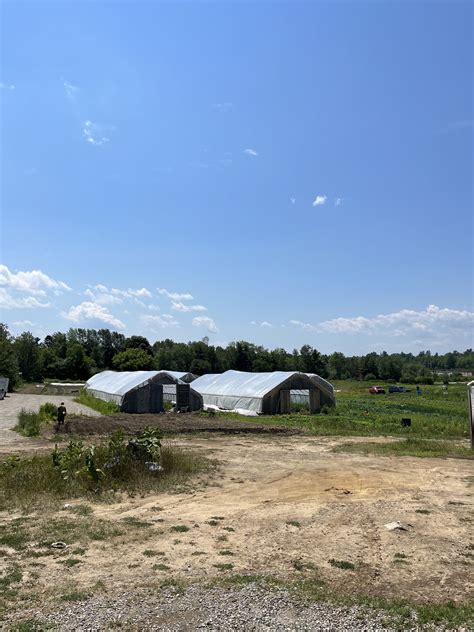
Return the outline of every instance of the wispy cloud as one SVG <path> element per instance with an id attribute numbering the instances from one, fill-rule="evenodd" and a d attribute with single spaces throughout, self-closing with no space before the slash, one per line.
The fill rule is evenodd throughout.
<path id="1" fill-rule="evenodd" d="M 124 290 L 116 288 L 108 288 L 107 286 L 100 284 L 96 284 L 96 285 L 86 289 L 84 295 L 91 299 L 96 303 L 103 305 L 116 303 L 120 303 L 130 299 L 141 306 L 145 306 L 143 302 L 138 299 L 147 299 L 152 297 L 151 292 L 146 288 L 133 289 L 131 288 Z"/>
<path id="2" fill-rule="evenodd" d="M 78 323 L 86 321 L 97 321 L 102 322 L 118 329 L 125 329 L 125 324 L 108 311 L 108 309 L 102 305 L 91 301 L 86 301 L 70 308 L 68 312 L 63 312 L 62 316 L 68 320 Z"/>
<path id="3" fill-rule="evenodd" d="M 220 103 L 217 103 L 212 106 L 217 110 L 221 112 L 227 112 L 233 109 L 233 103 L 231 102 L 224 102 Z"/>
<path id="4" fill-rule="evenodd" d="M 291 320 L 288 322 L 292 325 L 299 327 L 304 330 L 308 331 L 312 331 L 316 328 L 314 326 L 308 323 L 305 323 L 301 321 L 297 320 Z"/>
<path id="5" fill-rule="evenodd" d="M 86 141 L 90 144 L 94 146 L 100 146 L 110 141 L 109 137 L 103 135 L 102 128 L 100 125 L 92 123 L 89 119 L 84 122 L 83 132 L 83 136 Z"/>
<path id="6" fill-rule="evenodd" d="M 290 201 L 293 206 L 296 202 L 296 198 L 294 197 L 290 197 Z"/>
<path id="7" fill-rule="evenodd" d="M 0 82 L 0 89 L 3 90 L 7 90 L 11 91 L 15 90 L 15 85 L 13 84 L 5 84 L 4 82 Z"/>
<path id="8" fill-rule="evenodd" d="M 140 319 L 150 330 L 155 331 L 161 329 L 172 328 L 176 328 L 180 326 L 179 322 L 170 314 L 164 314 L 162 315 L 142 315 Z"/>
<path id="9" fill-rule="evenodd" d="M 14 324 L 12 325 L 19 328 L 28 327 L 32 327 L 36 324 L 29 320 L 18 320 L 20 321 L 15 321 L 11 324 Z"/>
<path id="10" fill-rule="evenodd" d="M 335 206 L 340 206 L 342 203 L 342 198 L 339 197 L 335 199 Z"/>
<path id="11" fill-rule="evenodd" d="M 326 204 L 327 199 L 327 195 L 317 195 L 315 199 L 312 204 L 313 208 L 314 207 Z"/>
<path id="12" fill-rule="evenodd" d="M 216 333 L 219 331 L 215 322 L 212 318 L 205 316 L 201 316 L 199 317 L 195 317 L 192 321 L 192 325 L 196 327 L 203 327 L 207 329 L 211 333 Z"/>
<path id="13" fill-rule="evenodd" d="M 48 290 L 58 293 L 72 289 L 64 282 L 55 280 L 39 270 L 11 272 L 7 266 L 0 264 L 0 286 L 4 286 L 16 291 L 45 296 Z"/>
<path id="14" fill-rule="evenodd" d="M 79 91 L 79 88 L 71 83 L 67 81 L 63 81 L 63 85 L 66 95 L 69 100 L 74 101 Z"/>
<path id="15" fill-rule="evenodd" d="M 256 150 L 249 148 L 247 148 L 242 152 L 250 156 L 254 156 L 252 157 L 258 156 L 258 152 Z"/>
<path id="16" fill-rule="evenodd" d="M 202 305 L 188 305 L 181 302 L 172 301 L 171 309 L 175 311 L 182 312 L 194 312 L 207 311 L 206 307 Z"/>
<path id="17" fill-rule="evenodd" d="M 175 300 L 173 301 L 193 300 L 194 297 L 189 293 L 185 293 L 171 292 L 163 288 L 158 288 L 158 293 L 167 297 L 170 299 Z"/>

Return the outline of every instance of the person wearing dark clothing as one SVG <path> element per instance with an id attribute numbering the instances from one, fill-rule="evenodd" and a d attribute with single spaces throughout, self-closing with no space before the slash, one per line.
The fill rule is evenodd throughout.
<path id="1" fill-rule="evenodd" d="M 61 402 L 60 406 L 58 407 L 57 414 L 57 425 L 58 431 L 62 424 L 63 425 L 64 425 L 67 412 L 64 402 Z"/>

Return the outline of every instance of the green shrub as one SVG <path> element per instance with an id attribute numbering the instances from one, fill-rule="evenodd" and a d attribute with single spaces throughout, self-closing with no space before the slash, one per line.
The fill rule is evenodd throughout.
<path id="1" fill-rule="evenodd" d="M 41 420 L 39 414 L 37 413 L 27 411 L 22 408 L 18 416 L 18 421 L 14 428 L 15 431 L 22 435 L 27 437 L 38 436 L 40 431 L 41 425 Z"/>

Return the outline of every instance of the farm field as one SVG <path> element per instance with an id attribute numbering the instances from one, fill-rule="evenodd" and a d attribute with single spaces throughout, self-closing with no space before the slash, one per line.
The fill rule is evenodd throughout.
<path id="1" fill-rule="evenodd" d="M 165 443 L 208 460 L 213 465 L 159 492 L 121 492 L 105 497 L 92 493 L 83 498 L 62 496 L 34 502 L 4 501 L 0 513 L 0 541 L 3 594 L 1 608 L 6 628 L 43 629 L 47 623 L 65 630 L 97 625 L 97 629 L 157 629 L 171 621 L 174 629 L 195 629 L 214 616 L 225 616 L 228 600 L 275 601 L 274 620 L 288 626 L 307 621 L 308 627 L 316 615 L 338 623 L 334 629 L 363 629 L 367 622 L 376 622 L 379 629 L 437 624 L 439 629 L 472 628 L 474 540 L 473 536 L 474 462 L 468 457 L 465 388 L 456 386 L 443 396 L 440 386 L 424 391 L 426 395 L 369 396 L 352 385 L 338 394 L 338 415 L 295 416 L 234 420 L 232 415 L 183 415 L 133 416 L 128 422 L 136 432 L 139 416 L 142 424 L 169 419 L 168 438 Z M 462 458 L 422 458 L 391 454 L 388 448 L 404 443 L 399 417 L 412 417 L 412 434 L 424 439 L 416 424 L 428 429 L 426 439 L 462 452 Z M 103 435 L 118 427 L 128 416 L 78 417 L 72 422 L 75 435 L 82 424 L 84 442 L 95 442 L 92 425 Z M 31 442 L 39 452 L 52 449 L 49 430 L 44 437 Z M 190 425 L 204 421 L 200 434 L 180 434 L 179 423 Z M 213 431 L 228 424 L 228 434 L 204 432 L 206 423 Z M 357 438 L 357 428 L 363 427 L 366 409 L 373 418 Z M 400 520 L 407 530 L 389 530 L 386 525 Z M 323 436 L 322 427 L 328 422 L 327 435 L 336 426 L 339 436 Z M 65 541 L 67 549 L 50 548 L 54 541 Z M 270 430 L 264 433 L 245 433 L 246 427 Z M 252 625 L 242 612 L 241 630 Z M 273 434 L 271 424 L 289 432 Z M 27 458 L 23 441 L 21 454 Z"/>

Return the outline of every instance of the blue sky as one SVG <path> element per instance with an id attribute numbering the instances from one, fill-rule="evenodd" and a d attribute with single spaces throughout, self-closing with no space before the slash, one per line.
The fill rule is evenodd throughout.
<path id="1" fill-rule="evenodd" d="M 266 346 L 292 348 L 308 343 L 325 352 L 452 350 L 472 346 L 472 206 L 473 77 L 472 4 L 468 2 L 408 2 L 218 3 L 101 2 L 7 3 L 2 6 L 2 61 L 0 65 L 2 226 L 0 282 L 1 317 L 16 334 L 26 328 L 40 335 L 72 326 L 117 328 L 124 333 L 188 341 L 208 335 L 215 344 L 243 338 Z"/>

